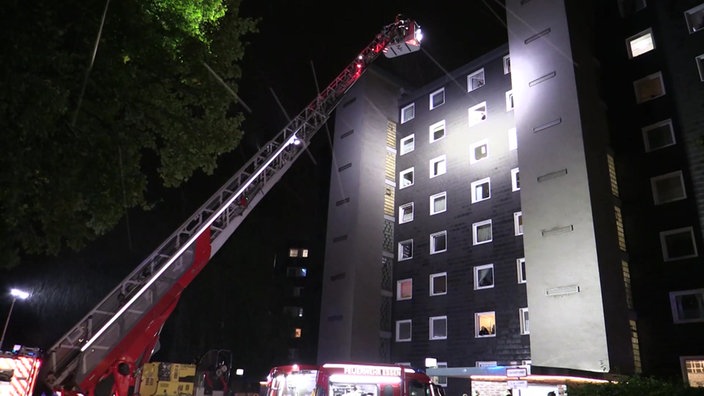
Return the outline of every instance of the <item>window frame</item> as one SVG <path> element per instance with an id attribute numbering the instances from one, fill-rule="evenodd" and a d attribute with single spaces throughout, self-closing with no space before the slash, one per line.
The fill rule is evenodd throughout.
<path id="1" fill-rule="evenodd" d="M 511 173 L 512 192 L 515 192 L 520 190 L 520 176 L 519 167 L 518 167 L 511 169 L 510 173 Z"/>
<path id="2" fill-rule="evenodd" d="M 414 133 L 412 133 L 402 138 L 399 142 L 399 155 L 402 156 L 415 150 L 415 138 Z M 410 148 L 407 148 L 408 144 L 409 146 L 408 141 L 410 141 Z"/>
<path id="3" fill-rule="evenodd" d="M 490 139 L 486 138 L 475 142 L 470 145 L 470 164 L 474 164 L 489 158 L 490 154 L 490 149 L 489 140 Z M 477 159 L 475 154 L 477 148 L 482 146 L 486 146 L 486 153 L 484 157 Z"/>
<path id="4" fill-rule="evenodd" d="M 493 242 L 493 228 L 492 219 L 489 219 L 478 222 L 472 223 L 473 239 L 473 244 L 474 246 Z M 485 241 L 477 241 L 477 232 L 479 228 L 486 225 L 489 225 L 490 233 L 490 239 Z"/>
<path id="5" fill-rule="evenodd" d="M 650 178 L 651 185 L 651 189 L 654 205 L 661 205 L 672 202 L 683 200 L 687 198 L 687 193 L 683 174 L 681 170 L 671 172 L 656 176 Z M 668 179 L 672 178 L 673 176 L 677 179 L 679 186 L 681 189 L 682 194 L 676 198 L 672 198 L 668 200 L 663 200 L 659 199 L 660 194 L 658 192 L 657 182 Z"/>
<path id="6" fill-rule="evenodd" d="M 441 272 L 439 273 L 434 273 L 429 275 L 429 296 L 433 297 L 434 296 L 446 295 L 447 293 L 447 272 Z M 434 280 L 438 278 L 444 278 L 445 290 L 441 292 L 436 291 L 435 289 L 435 285 Z"/>
<path id="7" fill-rule="evenodd" d="M 493 263 L 489 264 L 479 265 L 473 267 L 473 280 L 474 290 L 481 290 L 490 289 L 494 288 L 496 283 L 495 274 L 495 268 Z M 491 285 L 480 285 L 480 272 L 484 270 L 490 270 L 491 276 Z"/>
<path id="8" fill-rule="evenodd" d="M 415 211 L 414 206 L 414 202 L 408 202 L 410 203 L 406 203 L 399 206 L 399 213 L 398 224 L 403 224 L 411 222 L 414 220 L 414 215 Z M 410 219 L 408 220 L 404 220 L 404 213 L 403 209 L 407 207 L 410 207 Z"/>
<path id="9" fill-rule="evenodd" d="M 402 241 L 398 241 L 397 252 L 398 257 L 397 261 L 403 261 L 410 260 L 413 258 L 414 254 L 413 238 Z M 403 247 L 407 245 L 405 244 L 410 244 L 410 256 L 406 257 L 404 257 L 403 252 Z"/>
<path id="10" fill-rule="evenodd" d="M 702 30 L 704 30 L 704 17 L 702 20 L 702 26 L 700 27 L 692 26 L 690 22 L 691 22 L 689 16 L 700 13 L 704 13 L 704 2 L 683 12 L 684 16 L 687 27 L 688 34 L 693 34 Z"/>
<path id="11" fill-rule="evenodd" d="M 484 101 L 468 108 L 468 127 L 472 127 L 485 122 L 488 118 L 488 112 L 487 103 L 488 102 Z M 477 121 L 471 116 L 475 113 L 483 107 L 483 118 L 480 117 Z"/>
<path id="12" fill-rule="evenodd" d="M 700 81 L 704 82 L 704 54 L 702 54 L 695 57 L 695 63 L 697 67 L 699 75 Z"/>
<path id="13" fill-rule="evenodd" d="M 415 118 L 415 103 L 411 103 L 401 108 L 401 124 L 403 124 L 412 120 Z M 412 114 L 408 117 L 406 113 L 408 110 L 412 110 Z"/>
<path id="14" fill-rule="evenodd" d="M 431 179 L 442 175 L 447 173 L 447 158 L 445 154 L 439 156 L 429 160 L 429 178 Z M 436 165 L 438 165 L 437 173 L 435 173 L 436 169 Z"/>
<path id="15" fill-rule="evenodd" d="M 406 278 L 397 280 L 396 285 L 396 301 L 403 301 L 412 300 L 413 296 L 413 278 Z M 409 290 L 410 294 L 406 297 L 403 292 L 403 287 L 406 283 L 410 284 Z"/>
<path id="16" fill-rule="evenodd" d="M 656 99 L 665 96 L 667 93 L 664 81 L 662 71 L 657 71 L 659 72 L 652 73 L 639 79 L 634 81 L 633 84 L 636 102 L 638 104 L 642 104 Z M 638 86 L 652 80 L 657 80 L 659 83 L 660 93 L 656 95 L 643 98 L 639 93 L 640 91 Z"/>
<path id="17" fill-rule="evenodd" d="M 484 71 L 484 68 L 480 68 L 467 76 L 467 92 L 471 92 L 476 90 L 486 85 L 486 75 Z M 477 81 L 481 81 L 478 86 L 474 89 L 474 84 L 472 84 L 473 78 L 473 77 L 477 76 L 481 76 L 481 79 L 477 79 Z"/>
<path id="18" fill-rule="evenodd" d="M 448 328 L 448 324 L 447 315 L 443 315 L 441 316 L 435 316 L 429 317 L 429 340 L 443 340 L 447 339 Z M 435 321 L 444 321 L 445 327 L 445 335 L 439 335 L 441 336 L 435 335 L 436 331 L 435 327 L 436 327 Z"/>
<path id="19" fill-rule="evenodd" d="M 429 126 L 428 130 L 429 132 L 429 143 L 433 143 L 443 139 L 446 137 L 447 133 L 446 125 L 446 121 L 445 120 L 441 120 Z M 440 130 L 444 131 L 443 132 L 441 137 L 435 138 L 435 137 L 434 133 Z"/>
<path id="20" fill-rule="evenodd" d="M 429 215 L 433 216 L 447 211 L 447 193 L 448 192 L 444 191 L 430 196 L 429 199 L 430 206 L 429 211 Z M 443 197 L 445 202 L 444 209 L 440 211 L 435 211 L 435 209 L 434 200 L 440 198 Z"/>
<path id="21" fill-rule="evenodd" d="M 395 342 L 408 342 L 412 341 L 412 319 L 405 319 L 403 320 L 397 320 L 396 323 Z M 406 338 L 401 338 L 401 328 L 404 324 L 408 326 L 408 337 Z"/>
<path id="22" fill-rule="evenodd" d="M 522 211 L 518 211 L 513 213 L 514 225 L 514 236 L 520 236 L 524 233 L 522 217 Z"/>
<path id="23" fill-rule="evenodd" d="M 504 75 L 510 74 L 511 73 L 511 69 L 510 54 L 506 54 L 508 55 L 503 56 L 503 60 L 502 60 Z"/>
<path id="24" fill-rule="evenodd" d="M 413 186 L 415 181 L 414 167 L 410 167 L 399 172 L 399 190 L 407 188 Z M 401 181 L 405 180 L 407 180 L 403 177 L 408 174 L 412 175 L 411 176 L 411 180 L 409 184 L 405 184 Z"/>
<path id="25" fill-rule="evenodd" d="M 675 138 L 673 123 L 671 119 L 666 119 L 646 126 L 641 129 L 642 131 L 644 143 L 644 148 L 646 153 L 652 152 L 672 146 L 677 144 L 676 137 Z M 655 147 L 651 147 L 648 133 L 652 131 L 658 130 L 664 126 L 668 127 L 670 138 L 671 136 L 671 143 L 661 146 Z"/>
<path id="26" fill-rule="evenodd" d="M 528 335 L 530 334 L 529 319 L 529 309 L 528 307 L 519 308 L 520 335 Z"/>
<path id="27" fill-rule="evenodd" d="M 523 284 L 527 283 L 526 268 L 526 264 L 525 257 L 521 257 L 516 259 L 517 271 L 517 283 L 519 284 Z"/>
<path id="28" fill-rule="evenodd" d="M 669 292 L 670 305 L 673 319 L 673 323 L 677 324 L 690 323 L 695 323 L 704 322 L 704 288 L 698 288 L 700 289 L 695 289 L 675 291 Z M 700 312 L 700 316 L 697 318 L 690 319 L 683 317 L 682 313 L 683 309 L 681 305 L 681 299 L 679 302 L 677 297 L 691 295 L 697 296 L 698 308 Z"/>
<path id="29" fill-rule="evenodd" d="M 627 52 L 629 59 L 633 59 L 652 51 L 656 50 L 656 46 L 653 34 L 652 28 L 648 28 L 631 36 L 626 39 L 625 41 L 627 49 Z M 634 56 L 633 47 L 633 43 L 640 39 L 647 37 L 648 35 L 650 38 L 651 48 L 639 53 Z"/>
<path id="30" fill-rule="evenodd" d="M 495 311 L 486 311 L 484 312 L 478 312 L 474 314 L 475 324 L 475 338 L 485 338 L 496 337 L 496 315 Z M 489 334 L 480 335 L 481 325 L 482 322 L 481 319 L 484 316 L 489 316 L 489 315 L 493 316 L 493 324 L 492 322 L 493 332 L 491 329 L 487 329 L 489 332 Z"/>
<path id="31" fill-rule="evenodd" d="M 663 257 L 664 262 L 674 261 L 698 257 L 698 250 L 694 230 L 692 226 L 691 226 L 668 230 L 660 232 L 660 240 Z M 690 241 L 692 242 L 693 253 L 685 256 L 670 257 L 669 252 L 667 247 L 666 238 L 672 235 L 681 234 L 688 233 L 690 237 Z"/>
<path id="32" fill-rule="evenodd" d="M 515 106 L 513 94 L 513 90 L 510 90 L 505 92 L 506 112 L 509 112 L 514 110 Z"/>
<path id="33" fill-rule="evenodd" d="M 489 176 L 485 178 L 481 179 L 471 182 L 470 187 L 471 189 L 470 194 L 471 202 L 472 204 L 484 201 L 491 199 L 491 181 Z M 477 196 L 477 187 L 485 184 L 487 185 L 488 196 L 486 198 Z"/>
<path id="34" fill-rule="evenodd" d="M 448 251 L 448 244 L 447 231 L 443 230 L 430 234 L 429 239 L 430 251 L 430 255 L 442 253 Z M 442 236 L 444 239 L 444 249 L 440 250 L 437 250 L 437 240 L 436 238 Z"/>
<path id="35" fill-rule="evenodd" d="M 445 92 L 445 88 L 443 87 L 431 93 L 430 93 L 428 99 L 429 97 L 429 110 L 432 110 L 437 108 L 441 106 L 446 103 Z M 436 105 L 434 103 L 434 98 L 441 94 L 442 96 L 441 103 L 440 103 Z"/>

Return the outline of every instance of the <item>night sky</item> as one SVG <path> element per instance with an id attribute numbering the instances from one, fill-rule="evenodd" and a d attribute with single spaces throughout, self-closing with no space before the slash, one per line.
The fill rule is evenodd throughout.
<path id="1" fill-rule="evenodd" d="M 181 189 L 160 192 L 156 209 L 149 212 L 135 211 L 112 232 L 78 253 L 68 252 L 57 257 L 26 257 L 21 266 L 8 272 L 0 272 L 0 291 L 15 287 L 33 291 L 31 300 L 17 303 L 6 335 L 5 350 L 15 343 L 46 348 L 51 346 L 168 236 L 237 170 L 257 148 L 276 134 L 306 105 L 317 96 L 316 77 L 320 90 L 333 80 L 397 13 L 417 20 L 426 36 L 420 52 L 393 60 L 379 59 L 381 66 L 395 68 L 394 62 L 403 62 L 406 69 L 414 71 L 418 83 L 431 80 L 506 42 L 505 13 L 500 2 L 491 0 L 464 2 L 460 11 L 456 2 L 446 1 L 419 2 L 385 1 L 338 2 L 329 1 L 243 0 L 240 10 L 242 16 L 263 18 L 259 33 L 249 37 L 250 44 L 246 49 L 239 95 L 251 110 L 244 126 L 245 140 L 234 152 L 223 157 L 215 175 L 209 177 L 198 175 Z M 262 352 L 278 348 L 261 337 L 268 313 L 266 299 L 257 295 L 269 286 L 275 253 L 289 240 L 305 235 L 324 240 L 330 155 L 328 131 L 325 127 L 316 137 L 308 155 L 303 155 L 291 170 L 259 205 L 184 294 L 176 310 L 165 326 L 162 338 L 162 348 L 152 360 L 191 363 L 194 358 L 212 348 L 232 349 L 238 362 L 258 362 L 250 368 L 256 372 L 271 365 Z M 10 304 L 9 295 L 0 298 L 0 316 L 3 322 Z M 311 253 L 322 262 L 323 251 Z"/>

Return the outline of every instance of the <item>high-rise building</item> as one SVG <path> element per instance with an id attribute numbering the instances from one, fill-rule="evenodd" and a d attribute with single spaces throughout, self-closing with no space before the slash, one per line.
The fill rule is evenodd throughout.
<path id="1" fill-rule="evenodd" d="M 453 395 L 485 386 L 488 393 L 506 391 L 506 369 L 492 371 L 492 367 L 526 367 L 529 374 L 570 375 L 594 378 L 638 374 L 676 378 L 693 386 L 704 386 L 704 266 L 701 258 L 704 212 L 704 8 L 702 1 L 624 1 L 599 2 L 506 0 L 508 43 L 421 87 L 411 87 L 380 72 L 370 72 L 350 92 L 336 112 L 318 359 L 392 361 L 421 367 L 427 358 L 435 358 Z M 527 378 L 529 389 L 555 387 L 564 377 L 539 384 Z"/>

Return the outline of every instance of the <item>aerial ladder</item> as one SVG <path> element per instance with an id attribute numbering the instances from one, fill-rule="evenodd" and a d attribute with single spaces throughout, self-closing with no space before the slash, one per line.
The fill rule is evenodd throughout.
<path id="1" fill-rule="evenodd" d="M 394 22 L 383 27 L 368 46 L 321 92 L 272 139 L 268 142 L 186 221 L 55 344 L 46 353 L 43 372 L 55 375 L 57 384 L 63 384 L 67 392 L 72 389 L 89 396 L 129 396 L 133 394 L 141 366 L 149 361 L 157 346 L 160 332 L 165 322 L 176 306 L 182 292 L 226 242 L 257 204 L 275 185 L 307 147 L 315 134 L 328 120 L 345 94 L 381 53 L 390 58 L 418 51 L 422 37 L 419 26 L 412 20 L 398 16 Z"/>

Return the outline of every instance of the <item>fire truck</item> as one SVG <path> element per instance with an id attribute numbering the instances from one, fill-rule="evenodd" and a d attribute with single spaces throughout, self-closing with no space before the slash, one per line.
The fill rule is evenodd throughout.
<path id="1" fill-rule="evenodd" d="M 426 374 L 415 369 L 399 365 L 381 364 L 328 363 L 321 366 L 311 365 L 291 365 L 275 367 L 271 370 L 267 378 L 266 396 L 444 396 L 444 390 L 441 386 L 434 384 Z"/>
<path id="2" fill-rule="evenodd" d="M 213 195 L 169 237 L 57 342 L 46 351 L 41 375 L 55 374 L 57 384 L 65 389 L 91 396 L 131 396 L 139 393 L 139 376 L 144 365 L 148 363 L 158 344 L 159 335 L 165 322 L 176 306 L 183 291 L 200 272 L 261 200 L 274 186 L 305 150 L 316 133 L 328 120 L 346 93 L 380 54 L 392 58 L 418 51 L 422 37 L 419 26 L 413 20 L 398 16 L 395 21 L 383 27 L 375 37 L 329 85 L 246 163 Z M 18 395 L 30 396 L 29 390 Z M 399 378 L 406 378 L 404 370 Z"/>
<path id="3" fill-rule="evenodd" d="M 18 396 L 31 395 L 35 388 L 42 362 L 37 349 L 30 349 L 17 345 L 10 351 L 4 352 L 0 351 L 0 395 L 5 396 Z"/>

